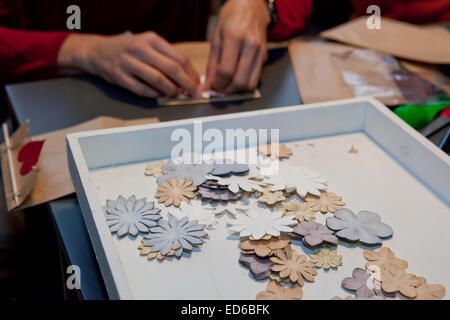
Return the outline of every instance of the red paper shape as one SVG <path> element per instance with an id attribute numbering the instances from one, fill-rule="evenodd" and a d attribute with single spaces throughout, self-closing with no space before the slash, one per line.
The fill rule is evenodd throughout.
<path id="1" fill-rule="evenodd" d="M 18 161 L 23 163 L 20 169 L 20 174 L 23 176 L 27 174 L 31 171 L 33 166 L 37 164 L 45 140 L 38 141 L 33 141 L 29 142 L 23 146 L 20 150 L 18 154 Z"/>

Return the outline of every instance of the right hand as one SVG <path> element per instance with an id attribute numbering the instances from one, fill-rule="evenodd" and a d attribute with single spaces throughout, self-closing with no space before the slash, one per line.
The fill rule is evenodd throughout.
<path id="1" fill-rule="evenodd" d="M 75 67 L 92 74 L 99 76 L 113 84 L 121 86 L 140 96 L 153 98 L 161 95 L 173 97 L 184 91 L 193 97 L 199 97 L 199 76 L 187 57 L 168 42 L 154 32 L 146 32 L 138 34 L 123 34 L 111 36 L 89 35 L 73 34 L 66 39 L 61 48 L 58 57 L 58 63 L 60 67 Z"/>

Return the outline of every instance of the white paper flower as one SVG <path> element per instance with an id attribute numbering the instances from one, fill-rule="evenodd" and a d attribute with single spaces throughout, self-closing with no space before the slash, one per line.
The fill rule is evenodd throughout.
<path id="1" fill-rule="evenodd" d="M 320 191 L 328 189 L 327 188 L 326 180 L 317 173 L 312 171 L 305 167 L 281 166 L 277 174 L 264 178 L 265 183 L 272 185 L 271 190 L 274 191 L 286 190 L 286 192 L 290 193 L 294 191 L 301 197 L 304 198 L 308 193 L 313 195 L 320 196 Z"/>
<path id="2" fill-rule="evenodd" d="M 154 207 L 154 202 L 146 202 L 146 198 L 138 199 L 133 195 L 126 199 L 122 196 L 120 196 L 115 200 L 106 200 L 105 214 L 108 225 L 112 233 L 116 232 L 119 237 L 129 234 L 136 237 L 138 233 L 145 233 L 149 232 L 149 227 L 157 226 L 157 221 L 162 217 L 158 214 L 161 210 Z"/>
<path id="3" fill-rule="evenodd" d="M 250 166 L 248 175 L 235 175 L 227 177 L 221 177 L 210 175 L 207 176 L 207 178 L 212 180 L 216 180 L 219 185 L 226 185 L 231 192 L 236 193 L 241 189 L 248 192 L 252 192 L 256 191 L 263 192 L 264 190 L 263 186 L 267 185 L 262 180 L 258 173 L 257 169 Z"/>
<path id="4" fill-rule="evenodd" d="M 227 222 L 230 225 L 229 230 L 237 233 L 242 237 L 252 236 L 253 240 L 258 240 L 262 238 L 266 235 L 275 236 L 280 236 L 280 232 L 292 232 L 293 230 L 290 226 L 296 225 L 297 223 L 294 216 L 283 216 L 283 212 L 279 211 L 272 212 L 269 210 L 260 208 L 259 210 L 251 210 L 245 214 L 237 216 L 237 219 L 231 219 Z"/>
<path id="5" fill-rule="evenodd" d="M 173 216 L 179 219 L 186 217 L 191 221 L 197 220 L 199 224 L 202 224 L 208 227 L 212 226 L 216 221 L 214 211 L 209 206 L 203 205 L 201 201 L 197 200 L 193 200 L 188 204 L 184 202 L 177 208 L 173 207 L 167 208 L 167 211 Z"/>
<path id="6" fill-rule="evenodd" d="M 233 216 L 237 216 L 238 215 L 243 214 L 249 209 L 248 204 L 248 198 L 245 198 L 240 201 L 217 202 L 217 203 L 210 204 L 210 208 L 213 214 L 218 215 L 220 215 L 224 213 L 228 213 Z"/>

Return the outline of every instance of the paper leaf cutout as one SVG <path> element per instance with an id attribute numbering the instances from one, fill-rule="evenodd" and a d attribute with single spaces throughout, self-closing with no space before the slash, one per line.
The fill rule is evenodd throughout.
<path id="1" fill-rule="evenodd" d="M 246 164 L 230 163 L 224 163 L 220 164 L 216 163 L 215 165 L 214 163 L 214 169 L 209 173 L 212 175 L 217 176 L 221 176 L 233 174 L 243 174 L 248 172 L 250 167 Z"/>
<path id="2" fill-rule="evenodd" d="M 215 165 L 209 164 L 176 164 L 171 160 L 169 160 L 164 167 L 163 170 L 164 175 L 157 178 L 158 185 L 163 185 L 163 182 L 171 180 L 173 178 L 180 179 L 184 178 L 193 181 L 193 185 L 198 186 L 206 181 L 206 175 L 212 171 Z"/>
<path id="3" fill-rule="evenodd" d="M 146 202 L 146 198 L 138 199 L 133 195 L 126 199 L 122 196 L 120 196 L 115 200 L 106 200 L 105 214 L 108 225 L 112 233 L 116 233 L 120 237 L 128 234 L 135 237 L 140 233 L 148 233 L 150 227 L 156 226 L 158 220 L 162 218 L 159 214 L 160 209 L 154 207 L 154 202 Z"/>
<path id="4" fill-rule="evenodd" d="M 443 298 L 445 296 L 446 292 L 445 287 L 441 286 L 443 285 L 435 284 L 429 285 L 426 280 L 425 278 L 419 278 L 420 280 L 420 285 L 416 288 L 417 294 L 414 300 L 439 300 Z"/>
<path id="5" fill-rule="evenodd" d="M 337 237 L 333 235 L 333 231 L 332 231 L 325 226 L 316 222 L 312 221 L 310 222 L 303 222 L 293 227 L 293 234 L 303 237 L 303 242 L 307 245 L 313 247 L 320 245 L 324 242 L 332 244 L 337 245 L 339 241 Z"/>
<path id="6" fill-rule="evenodd" d="M 381 244 L 382 242 L 381 238 L 386 238 L 392 236 L 393 232 L 392 228 L 386 224 L 381 222 L 381 219 L 379 215 L 375 213 L 367 211 L 360 211 L 356 216 L 351 210 L 343 208 L 335 212 L 334 217 L 327 217 L 326 222 L 327 226 L 332 230 L 337 231 L 336 234 L 339 238 L 343 238 L 352 241 L 359 241 L 368 245 Z"/>
<path id="7" fill-rule="evenodd" d="M 45 140 L 38 141 L 31 141 L 24 145 L 20 150 L 18 154 L 17 160 L 22 163 L 20 170 L 20 174 L 23 176 L 29 173 L 32 169 L 37 163 Z"/>
<path id="8" fill-rule="evenodd" d="M 265 192 L 258 198 L 258 202 L 266 204 L 271 206 L 286 199 L 282 191 L 271 192 L 269 191 L 270 192 Z"/>
<path id="9" fill-rule="evenodd" d="M 293 216 L 282 216 L 282 212 L 276 212 L 272 213 L 270 210 L 259 208 L 256 209 L 253 208 L 244 214 L 240 215 L 235 219 L 231 219 L 227 222 L 230 225 L 229 230 L 237 233 L 242 237 L 252 236 L 253 240 L 258 240 L 262 238 L 266 235 L 270 235 L 276 237 L 280 236 L 280 232 L 291 232 L 292 230 L 291 226 L 295 225 L 296 223 Z"/>
<path id="10" fill-rule="evenodd" d="M 240 199 L 242 196 L 242 192 L 233 193 L 227 189 L 223 190 L 224 189 L 211 189 L 200 186 L 198 188 L 197 194 L 200 198 L 204 200 L 219 201 L 234 201 Z"/>
<path id="11" fill-rule="evenodd" d="M 159 160 L 161 161 L 157 161 L 149 163 L 146 165 L 144 173 L 145 175 L 150 176 L 158 177 L 163 175 L 163 168 L 166 162 L 165 160 Z"/>
<path id="12" fill-rule="evenodd" d="M 307 204 L 303 203 L 296 199 L 293 199 L 287 203 L 285 207 L 286 211 L 285 214 L 294 216 L 298 222 L 306 222 L 310 221 L 315 220 L 315 214 L 314 212 Z"/>
<path id="13" fill-rule="evenodd" d="M 241 249 L 244 254 L 254 254 L 261 258 L 268 257 L 274 254 L 275 250 L 280 249 L 285 249 L 290 245 L 290 240 L 285 240 L 275 237 L 270 238 L 272 239 L 266 240 L 246 240 L 241 243 Z"/>
<path id="14" fill-rule="evenodd" d="M 411 299 L 417 296 L 417 289 L 422 283 L 421 279 L 412 274 L 408 274 L 403 270 L 396 270 L 391 273 L 387 272 L 382 272 L 381 286 L 384 291 L 388 293 L 393 293 L 400 292 L 404 296 Z"/>
<path id="15" fill-rule="evenodd" d="M 258 153 L 264 154 L 272 159 L 280 158 L 278 159 L 287 158 L 288 158 L 293 154 L 291 149 L 289 148 L 284 144 L 273 143 L 273 144 L 266 145 L 264 146 L 258 147 Z"/>
<path id="16" fill-rule="evenodd" d="M 319 174 L 312 171 L 304 167 L 281 166 L 279 169 L 277 174 L 264 178 L 264 182 L 272 185 L 271 190 L 274 191 L 279 191 L 284 190 L 289 193 L 293 192 L 295 191 L 303 199 L 308 193 L 313 195 L 320 196 L 320 191 L 328 189 L 327 188 L 326 180 L 322 178 Z"/>
<path id="17" fill-rule="evenodd" d="M 180 258 L 183 251 L 192 251 L 193 246 L 197 246 L 205 242 L 201 239 L 208 234 L 203 230 L 205 226 L 197 223 L 197 221 L 191 221 L 186 217 L 179 220 L 175 217 L 169 215 L 168 222 L 164 219 L 159 220 L 157 226 L 150 228 L 150 234 L 143 236 L 146 240 L 143 247 L 151 247 L 150 252 L 161 252 L 161 255 L 166 255 L 170 253 L 174 244 L 177 244 L 181 246 L 182 250 L 175 251 L 175 257 Z"/>
<path id="18" fill-rule="evenodd" d="M 335 193 L 326 192 L 322 191 L 319 197 L 312 195 L 306 196 L 305 201 L 309 207 L 311 207 L 315 212 L 319 211 L 323 213 L 327 213 L 328 212 L 333 213 L 345 206 L 345 204 L 342 200 L 342 197 L 336 196 Z"/>
<path id="19" fill-rule="evenodd" d="M 192 181 L 184 178 L 179 179 L 171 178 L 170 181 L 164 181 L 162 186 L 158 187 L 155 197 L 159 199 L 158 203 L 164 203 L 165 207 L 172 205 L 179 207 L 182 201 L 183 202 L 189 203 L 189 199 L 191 199 L 195 197 L 194 191 L 196 190 L 196 187 L 192 185 Z"/>
<path id="20" fill-rule="evenodd" d="M 337 267 L 342 265 L 342 260 L 343 256 L 341 255 L 337 255 L 337 250 L 322 249 L 318 254 L 310 254 L 311 260 L 312 263 L 318 268 L 322 268 L 326 270 L 327 270 L 331 268 L 337 268 Z"/>
<path id="21" fill-rule="evenodd" d="M 365 266 L 369 268 L 372 266 L 377 266 L 381 269 L 379 270 L 391 273 L 397 270 L 404 270 L 409 266 L 407 261 L 396 258 L 394 253 L 387 247 L 381 247 L 378 251 L 372 250 L 364 250 L 363 255 L 368 261 Z"/>
<path id="22" fill-rule="evenodd" d="M 210 208 L 204 205 L 203 206 L 201 201 L 196 200 L 190 202 L 190 204 L 184 203 L 186 202 L 181 203 L 180 207 L 176 208 L 172 207 L 167 209 L 169 213 L 179 219 L 186 217 L 191 221 L 196 220 L 199 224 L 203 224 L 207 227 L 211 227 L 216 222 L 214 214 Z"/>
<path id="23" fill-rule="evenodd" d="M 303 292 L 301 288 L 297 286 L 293 287 L 286 287 L 281 285 L 275 281 L 270 281 L 267 286 L 266 291 L 261 292 L 256 296 L 256 300 L 300 300 L 303 296 Z"/>
<path id="24" fill-rule="evenodd" d="M 317 273 L 312 262 L 307 260 L 307 255 L 300 255 L 294 250 L 289 247 L 285 250 L 278 249 L 274 252 L 275 256 L 270 258 L 270 260 L 275 263 L 272 268 L 273 271 L 278 272 L 281 278 L 289 278 L 291 283 L 297 283 L 301 286 L 305 285 L 304 284 L 304 279 L 311 282 L 314 282 L 314 277 Z"/>
<path id="25" fill-rule="evenodd" d="M 357 297 L 370 297 L 378 295 L 382 295 L 381 294 L 380 282 L 370 275 L 371 273 L 361 268 L 355 268 L 352 274 L 352 277 L 345 278 L 342 282 L 342 286 L 346 289 L 351 291 L 355 291 Z"/>
<path id="26" fill-rule="evenodd" d="M 241 254 L 239 261 L 241 264 L 248 268 L 256 280 L 263 280 L 269 277 L 271 273 L 271 269 L 273 264 L 269 259 L 261 259 L 252 254 L 249 255 L 245 254 Z"/>

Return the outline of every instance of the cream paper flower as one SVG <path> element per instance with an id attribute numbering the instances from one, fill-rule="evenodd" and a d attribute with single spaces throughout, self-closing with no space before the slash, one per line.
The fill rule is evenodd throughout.
<path id="1" fill-rule="evenodd" d="M 210 227 L 216 223 L 215 216 L 213 210 L 209 206 L 203 205 L 201 201 L 197 200 L 192 200 L 189 204 L 182 202 L 179 208 L 171 207 L 167 208 L 167 211 L 173 216 L 179 219 L 186 217 L 191 221 L 197 220 L 199 224 L 203 224 L 207 227 Z"/>

